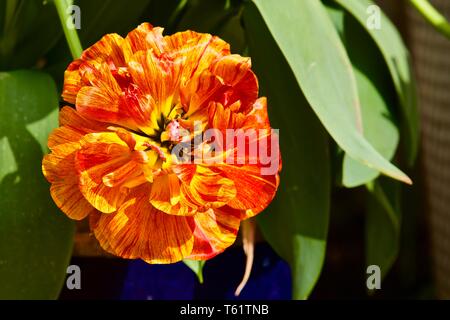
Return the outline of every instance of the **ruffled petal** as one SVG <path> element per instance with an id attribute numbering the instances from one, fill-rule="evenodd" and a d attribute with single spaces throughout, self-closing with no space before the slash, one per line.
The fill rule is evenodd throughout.
<path id="1" fill-rule="evenodd" d="M 164 39 L 162 35 L 164 29 L 159 27 L 154 27 L 149 23 L 142 23 L 136 28 L 130 32 L 128 34 L 125 39 L 128 47 L 131 51 L 125 51 L 130 58 L 135 52 L 142 51 L 153 50 L 154 54 L 160 55 L 165 50 L 165 46 Z"/>
<path id="2" fill-rule="evenodd" d="M 82 53 L 81 60 L 86 61 L 107 61 L 109 65 L 113 66 L 117 68 L 125 66 L 125 58 L 123 52 L 123 47 L 124 39 L 120 35 L 116 34 L 107 34 L 94 44 L 87 49 Z"/>
<path id="3" fill-rule="evenodd" d="M 91 229 L 103 248 L 123 258 L 134 259 L 139 258 L 149 263 L 173 263 L 181 260 L 192 252 L 194 239 L 193 234 L 194 225 L 193 218 L 168 215 L 157 210 L 149 204 L 148 197 L 151 186 L 147 185 L 136 188 L 116 213 L 91 215 Z"/>
<path id="4" fill-rule="evenodd" d="M 98 132 L 107 130 L 108 124 L 101 123 L 93 120 L 89 120 L 80 115 L 77 111 L 70 107 L 64 106 L 60 112 L 59 116 L 59 120 L 61 127 L 54 129 L 48 139 L 48 146 L 51 150 L 55 147 L 62 144 L 75 142 L 79 142 L 81 138 L 85 135 L 89 133 Z"/>
<path id="5" fill-rule="evenodd" d="M 217 102 L 211 102 L 208 108 L 208 120 L 209 128 L 213 128 L 221 131 L 225 133 L 227 129 L 241 129 L 244 123 L 248 122 L 247 117 L 244 113 L 236 112 L 230 107 L 226 108 L 221 103 Z"/>
<path id="6" fill-rule="evenodd" d="M 194 236 L 195 238 L 192 252 L 188 259 L 201 260 L 206 260 L 211 258 L 222 252 L 234 243 L 239 229 L 240 221 L 240 212 L 227 207 L 219 209 L 210 209 L 205 212 L 199 212 L 194 217 L 195 225 Z"/>
<path id="7" fill-rule="evenodd" d="M 64 75 L 64 83 L 62 96 L 65 101 L 74 104 L 79 90 L 88 83 L 84 80 L 80 71 L 80 67 L 86 62 L 101 62 L 105 61 L 113 68 L 118 68 L 125 65 L 125 60 L 122 47 L 123 42 L 123 38 L 116 34 L 108 34 L 93 45 L 84 51 L 80 59 L 78 59 L 72 62 L 67 69 Z"/>
<path id="8" fill-rule="evenodd" d="M 197 211 L 198 207 L 197 205 L 191 203 L 186 197 L 184 193 L 181 189 L 181 182 L 175 174 L 164 174 L 155 178 L 153 182 L 149 200 L 152 205 L 159 210 L 168 214 L 184 216 L 193 215 Z"/>
<path id="9" fill-rule="evenodd" d="M 198 110 L 206 109 L 211 101 L 214 101 L 220 99 L 215 97 L 220 94 L 223 84 L 219 78 L 213 74 L 208 70 L 206 70 L 197 78 L 192 79 L 186 86 L 182 88 L 180 93 L 181 97 L 181 102 L 184 107 L 186 111 L 186 115 L 191 118 L 193 117 Z"/>
<path id="10" fill-rule="evenodd" d="M 241 125 L 243 129 L 253 128 L 256 129 L 266 129 L 270 130 L 270 125 L 267 108 L 267 100 L 264 96 L 255 101 L 251 110 L 245 118 L 245 121 Z"/>
<path id="11" fill-rule="evenodd" d="M 248 218 L 259 213 L 267 207 L 274 198 L 279 182 L 279 178 L 277 174 L 269 175 L 262 175 L 261 171 L 261 167 L 254 165 L 247 165 L 239 166 L 235 165 L 229 166 L 222 165 L 218 167 L 223 170 L 223 174 L 229 179 L 233 181 L 236 187 L 237 192 L 236 197 L 226 204 L 231 207 L 240 211 L 251 210 L 243 215 L 243 218 Z"/>
<path id="12" fill-rule="evenodd" d="M 205 211 L 210 208 L 217 208 L 223 206 L 235 197 L 237 191 L 233 181 L 225 176 L 224 173 L 212 166 L 208 166 L 191 164 L 187 164 L 183 165 L 176 165 L 173 169 L 182 182 L 181 189 L 182 196 L 193 205 L 197 206 L 199 211 Z"/>
<path id="13" fill-rule="evenodd" d="M 189 81 L 199 76 L 202 72 L 210 67 L 211 63 L 222 56 L 230 54 L 230 48 L 228 43 L 217 37 L 209 34 L 198 33 L 191 31 L 182 31 L 169 36 L 164 36 L 165 48 L 166 52 L 175 60 L 181 60 L 183 65 L 182 77 L 182 81 L 181 85 L 185 85 Z"/>
<path id="14" fill-rule="evenodd" d="M 258 84 L 256 76 L 251 70 L 250 58 L 245 58 L 235 54 L 233 55 L 228 55 L 221 58 L 211 66 L 211 72 L 222 79 L 224 86 L 221 91 L 221 95 L 216 101 L 227 107 L 240 100 L 240 112 L 246 113 L 252 106 L 254 102 L 258 97 Z"/>
<path id="15" fill-rule="evenodd" d="M 123 202 L 126 196 L 126 191 L 119 187 L 111 187 L 104 183 L 104 177 L 114 172 L 132 160 L 130 149 L 115 133 L 93 133 L 85 136 L 81 141 L 81 148 L 76 154 L 75 161 L 75 165 L 79 173 L 79 186 L 83 195 L 90 204 L 102 213 L 110 213 L 116 211 Z"/>
<path id="16" fill-rule="evenodd" d="M 139 90 L 141 96 L 147 97 L 146 103 L 137 105 L 142 107 L 138 115 L 142 115 L 142 121 L 138 123 L 143 131 L 152 136 L 159 128 L 161 120 L 168 117 L 173 108 L 174 100 L 178 95 L 178 91 L 180 76 L 180 63 L 173 61 L 165 56 L 158 57 L 151 51 L 138 51 L 131 59 L 128 64 L 128 69 L 134 84 Z M 149 122 L 153 126 L 141 127 Z M 136 108 L 126 108 L 132 111 Z"/>
<path id="17" fill-rule="evenodd" d="M 109 124 L 100 122 L 92 119 L 89 119 L 83 116 L 73 108 L 68 106 L 64 106 L 60 111 L 59 116 L 59 125 L 69 127 L 73 129 L 78 130 L 80 134 L 85 134 L 89 133 L 96 132 L 106 131 Z"/>
<path id="18" fill-rule="evenodd" d="M 76 98 L 79 91 L 84 84 L 83 83 L 79 70 L 80 65 L 83 61 L 79 59 L 70 63 L 64 74 L 64 80 L 62 96 L 65 101 L 69 103 L 75 104 Z"/>
<path id="19" fill-rule="evenodd" d="M 56 146 L 52 149 L 52 153 L 45 156 L 42 163 L 42 169 L 45 177 L 51 184 L 50 192 L 53 199 L 57 206 L 69 217 L 76 220 L 81 220 L 94 211 L 94 208 L 85 200 L 78 187 L 78 176 L 74 166 L 74 157 L 76 152 L 79 148 L 79 142 L 67 142 Z"/>

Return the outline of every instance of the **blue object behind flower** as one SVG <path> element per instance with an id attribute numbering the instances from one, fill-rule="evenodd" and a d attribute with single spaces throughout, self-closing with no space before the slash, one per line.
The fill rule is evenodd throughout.
<path id="1" fill-rule="evenodd" d="M 277 256 L 270 247 L 265 244 L 257 244 L 255 251 L 255 259 L 250 279 L 239 297 L 234 297 L 234 292 L 244 274 L 245 256 L 240 247 L 233 248 L 207 262 L 204 271 L 204 284 L 200 284 L 190 269 L 182 263 L 170 265 L 150 265 L 140 260 L 133 260 L 128 263 L 128 269 L 125 279 L 121 299 L 156 299 L 160 300 L 177 299 L 183 300 L 200 299 L 240 299 L 244 300 L 253 299 L 266 299 L 271 300 L 291 298 L 291 290 L 290 271 L 288 265 Z"/>

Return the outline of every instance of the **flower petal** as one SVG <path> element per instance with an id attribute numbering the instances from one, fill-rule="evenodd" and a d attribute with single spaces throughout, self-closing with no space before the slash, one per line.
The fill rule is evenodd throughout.
<path id="1" fill-rule="evenodd" d="M 222 79 L 224 84 L 226 87 L 222 90 L 220 99 L 215 101 L 221 102 L 226 107 L 231 105 L 237 101 L 241 101 L 240 112 L 247 112 L 252 106 L 254 102 L 258 97 L 258 82 L 256 76 L 251 70 L 251 66 L 250 59 L 242 57 L 239 55 L 234 54 L 222 57 L 212 65 L 211 72 Z"/>
<path id="2" fill-rule="evenodd" d="M 125 65 L 125 60 L 122 47 L 123 47 L 124 39 L 120 35 L 113 33 L 115 34 L 107 34 L 94 44 L 87 49 L 82 53 L 81 60 L 86 61 L 107 61 L 111 65 L 117 68 Z"/>
<path id="3" fill-rule="evenodd" d="M 53 199 L 57 206 L 69 217 L 76 220 L 81 220 L 95 210 L 85 199 L 78 188 L 78 176 L 74 166 L 74 159 L 76 151 L 79 149 L 79 142 L 72 142 L 59 145 L 54 147 L 51 153 L 45 156 L 43 160 L 42 167 L 44 175 L 51 184 L 50 192 Z"/>
<path id="4" fill-rule="evenodd" d="M 179 176 L 182 181 L 182 194 L 190 202 L 198 207 L 200 211 L 204 211 L 210 207 L 217 208 L 225 205 L 235 197 L 237 191 L 233 181 L 227 178 L 224 173 L 212 166 L 197 165 L 186 164 L 184 165 L 178 165 L 172 169 Z"/>
<path id="5" fill-rule="evenodd" d="M 242 128 L 245 129 L 247 128 L 270 129 L 270 125 L 269 120 L 267 109 L 267 100 L 264 96 L 256 100 L 251 110 L 247 115 L 245 119 L 244 123 L 242 123 Z"/>
<path id="6" fill-rule="evenodd" d="M 194 217 L 195 225 L 194 236 L 195 238 L 192 252 L 188 259 L 199 260 L 204 260 L 212 258 L 223 251 L 234 243 L 239 229 L 240 221 L 240 212 L 227 207 L 219 209 L 210 209 L 205 212 L 198 212 Z"/>
<path id="7" fill-rule="evenodd" d="M 128 63 L 128 69 L 134 84 L 139 88 L 141 95 L 147 97 L 146 102 L 141 109 L 143 117 L 147 122 L 143 121 L 138 122 L 141 126 L 150 123 L 153 125 L 149 131 L 144 128 L 140 128 L 151 136 L 159 129 L 163 129 L 155 126 L 160 124 L 162 118 L 167 118 L 173 107 L 174 101 L 174 96 L 178 94 L 178 89 L 180 77 L 180 64 L 174 62 L 165 56 L 161 57 L 157 57 L 152 51 L 138 51 L 131 59 Z M 135 108 L 131 108 L 133 111 Z"/>
<path id="8" fill-rule="evenodd" d="M 102 247 L 123 258 L 134 259 L 139 258 L 149 263 L 173 263 L 181 260 L 192 252 L 193 244 L 193 218 L 168 215 L 157 210 L 147 201 L 150 190 L 149 184 L 136 188 L 116 213 L 108 214 L 96 214 L 91 217 L 91 229 Z"/>
<path id="9" fill-rule="evenodd" d="M 62 96 L 65 101 L 69 103 L 75 104 L 76 98 L 79 91 L 84 84 L 83 83 L 79 70 L 80 65 L 84 62 L 80 58 L 70 63 L 64 74 L 64 80 Z"/>
<path id="10" fill-rule="evenodd" d="M 181 190 L 180 181 L 178 177 L 174 174 L 164 174 L 155 178 L 152 185 L 152 188 L 149 199 L 150 203 L 156 208 L 161 211 L 168 214 L 183 216 L 193 215 L 197 210 L 198 206 L 189 201 Z"/>
<path id="11" fill-rule="evenodd" d="M 207 107 L 211 101 L 219 100 L 216 98 L 215 100 L 216 95 L 220 94 L 223 87 L 223 85 L 219 78 L 208 70 L 206 70 L 196 78 L 192 79 L 186 86 L 182 88 L 180 93 L 181 97 L 181 102 L 185 109 L 188 117 L 192 117 L 196 112 L 203 109 Z"/>
<path id="12" fill-rule="evenodd" d="M 245 211 L 246 210 L 250 210 L 242 218 L 248 218 L 257 214 L 266 208 L 274 198 L 279 183 L 279 179 L 278 175 L 268 175 L 266 176 L 261 174 L 261 167 L 254 165 L 245 165 L 241 166 L 233 165 L 221 165 L 220 167 L 226 177 L 234 182 L 237 192 L 236 197 L 227 203 L 232 208 Z"/>
<path id="13" fill-rule="evenodd" d="M 67 69 L 64 75 L 64 83 L 62 96 L 66 102 L 74 104 L 76 100 L 76 97 L 79 91 L 86 83 L 83 79 L 79 69 L 85 62 L 93 62 L 106 61 L 113 66 L 117 68 L 125 64 L 124 56 L 121 47 L 123 42 L 123 38 L 116 34 L 107 34 L 100 40 L 84 51 L 80 59 L 78 59 L 72 62 Z"/>
<path id="14" fill-rule="evenodd" d="M 143 51 L 152 50 L 159 55 L 163 52 L 165 47 L 164 40 L 162 34 L 164 29 L 159 27 L 154 27 L 149 23 L 142 23 L 136 28 L 130 32 L 128 34 L 125 39 L 130 49 L 129 56 L 130 57 L 135 53 L 139 51 Z"/>
<path id="15" fill-rule="evenodd" d="M 48 147 L 51 149 L 59 145 L 67 143 L 78 142 L 86 134 L 95 132 L 106 131 L 108 125 L 93 120 L 89 120 L 80 115 L 76 110 L 70 107 L 64 106 L 60 112 L 59 117 L 60 127 L 53 130 L 48 139 Z"/>
<path id="16" fill-rule="evenodd" d="M 248 116 L 243 113 L 238 112 L 234 112 L 231 108 L 225 108 L 221 103 L 217 102 L 211 102 L 208 109 L 209 117 L 208 121 L 209 125 L 209 128 L 213 128 L 222 131 L 224 134 L 226 129 L 237 129 L 242 128 L 243 124 L 246 123 Z"/>
<path id="17" fill-rule="evenodd" d="M 187 81 L 196 77 L 209 67 L 213 61 L 225 55 L 230 54 L 230 48 L 228 43 L 217 37 L 209 34 L 193 32 L 194 31 L 182 31 L 169 36 L 165 36 L 164 39 L 166 45 L 165 50 L 174 58 L 183 60 L 183 69 L 182 80 Z"/>
<path id="18" fill-rule="evenodd" d="M 75 165 L 79 173 L 79 186 L 82 193 L 88 202 L 99 211 L 106 213 L 110 213 L 116 211 L 124 201 L 126 194 L 124 190 L 119 187 L 110 187 L 104 183 L 103 178 L 109 174 L 114 172 L 132 160 L 129 148 L 115 133 L 93 133 L 85 136 L 81 141 L 81 148 L 76 154 L 75 161 Z"/>

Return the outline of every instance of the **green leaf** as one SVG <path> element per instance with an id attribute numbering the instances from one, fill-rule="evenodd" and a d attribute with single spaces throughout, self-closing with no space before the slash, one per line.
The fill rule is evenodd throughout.
<path id="1" fill-rule="evenodd" d="M 388 18 L 380 10 L 381 28 L 379 29 L 368 28 L 367 21 L 369 17 L 368 8 L 375 3 L 369 0 L 334 0 L 344 8 L 358 20 L 360 24 L 364 26 L 377 45 L 379 49 L 382 53 L 389 69 L 398 95 L 401 108 L 402 119 L 401 123 L 402 129 L 402 136 L 405 140 L 403 143 L 406 151 L 409 164 L 413 165 L 417 155 L 419 139 L 419 125 L 416 95 L 415 81 L 412 73 L 409 54 L 398 31 Z"/>
<path id="2" fill-rule="evenodd" d="M 253 67 L 259 79 L 262 94 L 268 96 L 268 108 L 272 127 L 280 129 L 280 145 L 283 162 L 280 180 L 281 182 L 275 199 L 267 210 L 258 216 L 258 222 L 266 239 L 278 254 L 290 264 L 293 284 L 293 299 L 307 299 L 320 275 L 325 256 L 329 216 L 330 186 L 330 165 L 328 136 L 303 95 L 288 64 L 254 5 L 248 3 L 243 15 Z"/>
<path id="3" fill-rule="evenodd" d="M 28 71 L 0 72 L 0 243 L 0 299 L 56 299 L 62 288 L 71 254 L 74 231 L 74 224 L 57 209 L 49 195 L 49 186 L 42 174 L 41 165 L 43 154 L 47 152 L 46 141 L 51 130 L 57 126 L 58 100 L 55 84 L 49 76 L 43 73 Z"/>
<path id="4" fill-rule="evenodd" d="M 375 43 L 355 19 L 339 7 L 327 6 L 328 11 L 345 45 L 354 69 L 361 105 L 365 136 L 368 140 L 387 160 L 392 158 L 398 145 L 399 133 L 394 120 L 394 112 L 391 108 L 396 106 L 396 93 L 387 67 L 381 54 Z M 400 237 L 400 213 L 399 203 L 400 197 L 399 186 L 397 182 L 383 178 L 379 178 L 367 186 L 370 191 L 367 203 L 366 228 L 366 259 L 367 265 L 376 265 L 380 266 L 383 278 L 388 273 L 398 254 Z M 379 172 L 363 166 L 345 155 L 343 170 L 343 184 L 348 187 L 360 185 L 374 179 Z"/>
<path id="5" fill-rule="evenodd" d="M 381 155 L 389 160 L 393 158 L 399 142 L 399 134 L 394 113 L 390 108 L 396 106 L 395 90 L 387 67 L 381 54 L 372 39 L 352 16 L 338 8 L 327 6 L 328 11 L 346 47 L 355 75 L 361 107 L 361 112 L 363 123 L 363 135 Z M 354 187 L 366 184 L 378 176 L 379 172 L 364 165 L 345 154 L 343 163 L 342 182 L 345 187 Z"/>
<path id="6" fill-rule="evenodd" d="M 384 278 L 391 268 L 398 254 L 400 238 L 401 212 L 400 203 L 401 189 L 398 182 L 381 178 L 368 186 L 369 192 L 369 197 L 367 202 L 366 223 L 366 265 L 378 265 L 381 270 L 382 278 Z"/>
<path id="7" fill-rule="evenodd" d="M 404 182 L 411 183 L 410 179 L 401 171 L 380 155 L 364 137 L 361 133 L 360 108 L 355 79 L 348 57 L 336 31 L 322 4 L 319 0 L 300 1 L 292 0 L 277 1 L 259 0 L 253 0 L 271 33 L 289 64 L 307 100 L 329 133 L 343 150 L 352 158 L 389 176 Z"/>
<path id="8" fill-rule="evenodd" d="M 196 275 L 200 283 L 203 283 L 203 270 L 205 263 L 205 261 L 192 260 L 188 259 L 184 259 L 183 261 L 185 265 L 187 265 Z"/>

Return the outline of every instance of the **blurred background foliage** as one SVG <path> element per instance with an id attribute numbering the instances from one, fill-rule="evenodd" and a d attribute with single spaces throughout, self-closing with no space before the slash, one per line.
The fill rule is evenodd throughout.
<path id="1" fill-rule="evenodd" d="M 124 35 L 145 20 L 156 26 L 164 26 L 166 34 L 188 29 L 218 35 L 231 44 L 232 52 L 251 56 L 254 70 L 259 79 L 261 94 L 267 96 L 272 127 L 280 129 L 283 166 L 279 191 L 271 206 L 257 220 L 264 238 L 291 267 L 293 299 L 309 298 L 320 276 L 326 255 L 331 262 L 337 244 L 345 245 L 336 234 L 349 240 L 347 256 L 364 254 L 367 265 L 377 264 L 381 267 L 383 278 L 388 275 L 397 258 L 404 287 L 414 286 L 416 257 L 417 213 L 420 208 L 420 184 L 414 167 L 419 145 L 419 130 L 415 83 L 408 51 L 397 29 L 384 13 L 380 12 L 381 30 L 370 28 L 366 21 L 371 17 L 366 9 L 375 4 L 370 0 L 139 0 L 77 0 L 73 3 L 81 8 L 81 28 L 78 33 L 83 48 L 87 48 L 108 32 Z M 74 225 L 63 216 L 53 204 L 48 193 L 48 185 L 40 173 L 41 156 L 48 151 L 45 144 L 48 133 L 57 126 L 58 97 L 62 87 L 64 70 L 72 59 L 53 0 L 5 0 L 0 3 L 0 255 L 0 298 L 58 298 L 71 253 Z M 355 279 L 347 278 L 348 283 L 364 279 L 366 268 L 361 265 Z M 186 262 L 201 278 L 203 265 Z M 437 18 L 426 11 L 423 15 L 430 21 Z M 329 281 L 326 267 L 322 282 Z M 406 185 L 411 179 L 416 183 L 413 187 Z M 67 0 L 55 0 L 68 6 Z M 419 9 L 421 1 L 413 1 Z"/>

